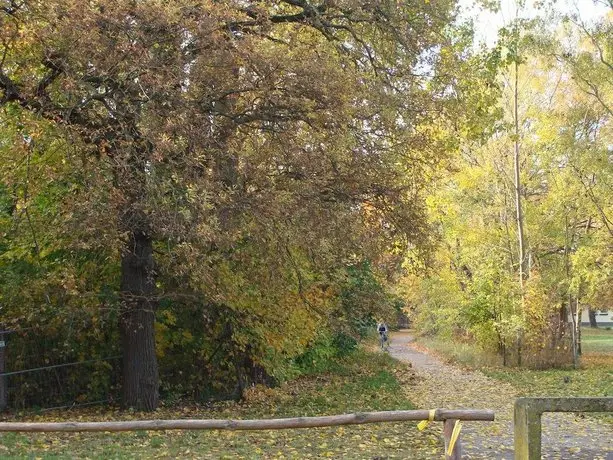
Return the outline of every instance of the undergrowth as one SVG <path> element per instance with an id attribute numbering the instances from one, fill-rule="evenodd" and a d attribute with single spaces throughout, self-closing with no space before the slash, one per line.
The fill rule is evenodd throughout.
<path id="1" fill-rule="evenodd" d="M 457 340 L 446 340 L 434 337 L 430 337 L 422 336 L 417 339 L 418 344 L 426 348 L 447 362 L 451 362 L 472 368 L 481 368 L 487 366 L 497 366 L 502 364 L 502 359 L 498 356 L 494 354 L 485 352 L 477 347 L 473 344 L 464 342 Z"/>
<path id="2" fill-rule="evenodd" d="M 445 341 L 441 339 L 429 337 L 418 337 L 418 344 L 426 348 L 443 359 L 473 369 L 478 369 L 486 375 L 499 381 L 506 382 L 516 388 L 518 397 L 535 397 L 539 396 L 548 397 L 613 397 L 613 353 L 604 353 L 593 351 L 594 347 L 588 338 L 588 346 L 584 348 L 584 353 L 581 359 L 581 366 L 578 370 L 570 367 L 542 370 L 535 370 L 513 367 L 503 367 L 500 357 L 483 352 L 477 347 L 471 344 Z M 598 417 L 613 423 L 613 415 L 602 415 Z M 589 331 L 585 336 L 591 338 Z"/>
<path id="3" fill-rule="evenodd" d="M 129 458 L 333 458 L 407 458 L 424 459 L 440 456 L 441 444 L 435 433 L 417 432 L 414 422 L 325 428 L 252 432 L 214 431 L 185 431 L 65 434 L 57 433 L 23 434 L 7 433 L 0 436 L 0 458 L 85 458 L 100 459 Z M 152 414 L 138 413 L 105 408 L 56 412 L 26 416 L 15 414 L 3 419 L 14 421 L 67 421 L 193 418 L 238 419 L 328 415 L 360 411 L 409 409 L 414 408 L 407 396 L 414 375 L 409 368 L 386 355 L 359 349 L 343 358 L 330 359 L 320 372 L 299 378 L 275 388 L 255 387 L 248 390 L 242 402 L 224 402 L 207 405 L 191 405 L 164 407 Z"/>

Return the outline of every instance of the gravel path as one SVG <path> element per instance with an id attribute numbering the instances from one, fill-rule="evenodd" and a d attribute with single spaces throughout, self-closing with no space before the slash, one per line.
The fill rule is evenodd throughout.
<path id="1" fill-rule="evenodd" d="M 469 371 L 444 363 L 437 358 L 419 351 L 412 346 L 412 336 L 407 332 L 402 331 L 391 335 L 390 354 L 398 360 L 410 362 L 417 376 L 415 385 L 409 388 L 411 400 L 420 408 L 454 408 L 493 409 L 496 414 L 496 422 L 465 422 L 462 429 L 464 459 L 513 459 L 513 404 L 518 392 L 510 385 L 490 378 L 478 371 Z M 602 425 L 596 420 L 570 414 L 557 413 L 543 415 L 542 424 L 542 449 L 546 459 L 600 459 L 613 460 L 613 435 L 609 425 Z M 441 423 L 436 423 L 427 428 L 439 430 Z"/>

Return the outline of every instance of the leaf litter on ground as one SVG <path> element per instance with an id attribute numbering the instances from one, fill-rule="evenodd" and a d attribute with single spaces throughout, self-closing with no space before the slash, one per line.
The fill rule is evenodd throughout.
<path id="1" fill-rule="evenodd" d="M 438 426 L 419 433 L 414 422 L 404 422 L 307 429 L 255 431 L 147 431 L 116 433 L 6 433 L 0 436 L 0 457 L 29 458 L 89 458 L 93 459 L 138 458 L 206 458 L 251 459 L 350 458 L 354 459 L 395 458 L 427 459 L 441 457 L 443 449 Z M 113 408 L 94 408 L 2 417 L 4 421 L 92 421 L 189 418 L 242 419 L 329 415 L 367 411 L 413 409 L 410 394 L 417 377 L 410 367 L 384 354 L 363 349 L 332 366 L 328 372 L 302 377 L 275 388 L 257 386 L 249 389 L 242 401 L 209 404 L 162 407 L 153 414 L 125 411 Z"/>

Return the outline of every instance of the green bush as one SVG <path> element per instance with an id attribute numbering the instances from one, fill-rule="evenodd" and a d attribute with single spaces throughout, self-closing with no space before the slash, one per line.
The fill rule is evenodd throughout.
<path id="1" fill-rule="evenodd" d="M 333 344 L 337 357 L 341 357 L 349 355 L 357 349 L 358 344 L 357 340 L 353 337 L 347 334 L 341 332 L 335 334 L 333 338 Z"/>
<path id="2" fill-rule="evenodd" d="M 308 348 L 306 352 L 294 359 L 294 363 L 297 369 L 300 374 L 309 374 L 321 372 L 325 372 L 333 361 L 337 355 L 337 351 L 335 347 L 333 337 L 327 334 L 321 334 L 313 344 Z"/>
<path id="3" fill-rule="evenodd" d="M 312 345 L 307 350 L 307 351 L 293 360 L 294 369 L 296 374 L 311 374 L 329 371 L 333 365 L 334 367 L 339 359 L 350 355 L 357 349 L 358 343 L 355 338 L 347 334 L 341 332 L 336 334 L 322 333 Z"/>

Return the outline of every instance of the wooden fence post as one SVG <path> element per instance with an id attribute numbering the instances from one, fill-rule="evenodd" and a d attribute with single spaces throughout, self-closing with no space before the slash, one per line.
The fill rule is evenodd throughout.
<path id="1" fill-rule="evenodd" d="M 521 398 L 516 400 L 514 411 L 514 446 L 515 458 L 518 460 L 536 460 L 541 458 L 541 412 L 531 406 L 531 400 L 527 398 Z"/>
<path id="2" fill-rule="evenodd" d="M 444 424 L 443 431 L 445 447 L 445 460 L 461 460 L 462 455 L 462 451 L 461 442 L 459 435 L 455 443 L 450 455 L 448 455 L 448 450 L 455 424 L 457 420 L 455 419 L 445 419 Z"/>
<path id="3" fill-rule="evenodd" d="M 541 413 L 556 412 L 613 412 L 613 397 L 585 397 L 551 398 L 542 398 L 520 398 L 516 400 L 514 410 L 514 436 L 515 460 L 541 460 Z"/>

